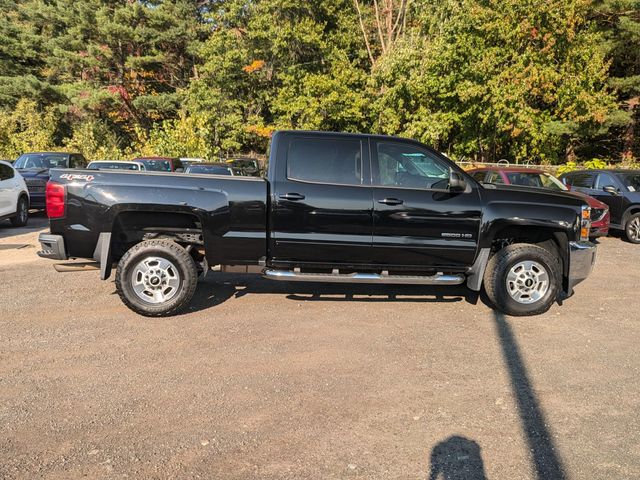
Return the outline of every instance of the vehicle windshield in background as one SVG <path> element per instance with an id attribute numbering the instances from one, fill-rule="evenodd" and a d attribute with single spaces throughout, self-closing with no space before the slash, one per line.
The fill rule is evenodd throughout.
<path id="1" fill-rule="evenodd" d="M 147 171 L 172 172 L 171 163 L 169 160 L 145 159 L 137 159 L 135 160 L 144 164 Z"/>
<path id="2" fill-rule="evenodd" d="M 554 177 L 548 174 L 544 173 L 530 172 L 532 173 L 524 172 L 506 172 L 510 184 L 532 187 L 566 191 L 567 187 Z"/>
<path id="3" fill-rule="evenodd" d="M 636 192 L 640 191 L 640 173 L 636 174 L 637 173 L 628 173 L 626 174 L 620 174 L 619 177 L 630 192 Z"/>
<path id="4" fill-rule="evenodd" d="M 23 154 L 13 164 L 16 169 L 35 169 L 39 168 L 43 169 L 60 168 L 68 168 L 69 164 L 68 163 L 69 155 L 65 154 L 45 153 L 37 153 L 33 154 Z"/>
<path id="5" fill-rule="evenodd" d="M 187 169 L 185 173 L 202 174 L 227 175 L 232 175 L 232 172 L 230 168 L 224 166 L 206 165 L 190 165 Z"/>
<path id="6" fill-rule="evenodd" d="M 95 163 L 93 162 L 88 165 L 87 169 L 95 170 L 102 169 L 111 169 L 130 170 L 134 170 L 136 171 L 140 169 L 137 164 L 128 162 L 100 163 Z"/>

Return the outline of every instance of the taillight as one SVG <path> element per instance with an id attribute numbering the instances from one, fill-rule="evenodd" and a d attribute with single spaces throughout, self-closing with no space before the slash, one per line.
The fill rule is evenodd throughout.
<path id="1" fill-rule="evenodd" d="M 66 193 L 66 187 L 63 185 L 49 181 L 46 185 L 45 197 L 46 199 L 46 210 L 48 218 L 59 218 L 64 217 L 65 213 Z"/>

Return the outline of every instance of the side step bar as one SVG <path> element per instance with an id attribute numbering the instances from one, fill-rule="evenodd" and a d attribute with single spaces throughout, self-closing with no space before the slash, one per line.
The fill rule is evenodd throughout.
<path id="1" fill-rule="evenodd" d="M 331 273 L 301 273 L 298 268 L 293 271 L 285 270 L 276 270 L 266 269 L 263 273 L 263 277 L 268 279 L 280 281 L 324 282 L 333 283 L 368 283 L 391 284 L 432 285 L 459 285 L 465 282 L 466 278 L 464 274 L 444 274 L 440 273 L 430 276 L 413 276 L 395 275 L 372 273 L 361 273 L 341 274 L 336 270 Z"/>

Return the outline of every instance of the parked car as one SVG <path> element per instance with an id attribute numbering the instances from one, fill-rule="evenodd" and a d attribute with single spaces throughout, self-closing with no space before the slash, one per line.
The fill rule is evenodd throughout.
<path id="1" fill-rule="evenodd" d="M 29 216 L 29 195 L 27 186 L 19 171 L 18 171 L 9 163 L 4 161 L 0 161 L 0 220 L 9 219 L 14 227 L 20 227 L 27 224 Z"/>
<path id="2" fill-rule="evenodd" d="M 516 185 L 538 188 L 544 188 L 559 191 L 563 191 L 570 195 L 577 196 L 586 200 L 591 208 L 591 225 L 590 238 L 594 239 L 600 237 L 607 236 L 610 228 L 610 215 L 608 205 L 584 193 L 569 190 L 561 181 L 543 170 L 530 168 L 516 167 L 485 167 L 472 169 L 467 172 L 477 180 L 485 184 Z"/>
<path id="3" fill-rule="evenodd" d="M 561 176 L 562 181 L 573 191 L 578 191 L 596 198 L 609 206 L 611 217 L 611 228 L 624 231 L 628 240 L 633 243 L 640 244 L 640 170 L 588 170 L 571 172 Z"/>
<path id="4" fill-rule="evenodd" d="M 118 172 L 54 171 L 46 191 L 51 233 L 40 234 L 41 257 L 55 259 L 88 258 L 97 260 L 103 280 L 110 277 L 113 264 L 117 264 L 115 279 L 120 298 L 132 311 L 149 316 L 171 315 L 187 305 L 194 293 L 198 278 L 217 264 L 225 271 L 261 272 L 268 279 L 290 281 L 442 285 L 465 284 L 477 292 L 483 287 L 496 309 L 511 315 L 533 315 L 547 311 L 563 292 L 566 296 L 591 273 L 597 247 L 589 242 L 590 208 L 583 199 L 550 190 L 480 184 L 443 155 L 415 141 L 383 136 L 310 132 L 276 132 L 271 140 L 268 178 L 190 175 L 158 176 L 145 173 L 134 175 Z"/>
<path id="5" fill-rule="evenodd" d="M 147 171 L 144 163 L 136 161 L 91 161 L 87 167 L 87 169 L 92 170 L 119 170 L 142 171 Z"/>
<path id="6" fill-rule="evenodd" d="M 259 163 L 257 159 L 245 157 L 240 157 L 227 160 L 226 163 L 230 164 L 234 171 L 237 175 L 248 176 L 254 176 L 258 177 L 262 175 L 262 170 Z"/>
<path id="7" fill-rule="evenodd" d="M 189 165 L 186 169 L 184 173 L 191 174 L 199 174 L 222 175 L 228 175 L 233 176 L 234 174 L 233 170 L 229 165 L 222 163 L 198 163 Z"/>
<path id="8" fill-rule="evenodd" d="M 183 172 L 183 167 L 181 162 L 178 158 L 164 157 L 139 157 L 132 160 L 144 164 L 147 171 L 166 172 Z"/>
<path id="9" fill-rule="evenodd" d="M 46 152 L 24 153 L 12 164 L 20 172 L 26 183 L 29 190 L 30 200 L 30 207 L 36 209 L 45 209 L 45 188 L 50 176 L 49 171 L 52 168 L 64 169 L 69 168 L 77 169 L 86 167 L 87 162 L 83 155 L 76 153 Z"/>
<path id="10" fill-rule="evenodd" d="M 180 161 L 183 169 L 186 171 L 187 167 L 193 164 L 203 163 L 207 163 L 208 162 L 204 159 L 200 158 L 180 158 Z"/>

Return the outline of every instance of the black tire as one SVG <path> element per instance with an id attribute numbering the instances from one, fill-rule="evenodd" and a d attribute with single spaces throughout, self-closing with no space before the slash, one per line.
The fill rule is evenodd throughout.
<path id="1" fill-rule="evenodd" d="M 116 274 L 116 286 L 118 294 L 125 305 L 136 313 L 146 316 L 153 317 L 169 316 L 178 312 L 188 304 L 195 293 L 198 277 L 196 266 L 192 258 L 186 250 L 175 242 L 168 240 L 149 240 L 137 244 L 126 252 L 118 264 Z M 166 289 L 173 295 L 165 301 L 159 301 L 151 296 L 152 291 L 148 290 L 136 294 L 136 288 L 143 289 L 148 284 L 150 289 L 163 289 L 164 280 L 158 280 L 158 276 L 162 276 L 162 271 L 170 276 L 175 286 L 167 285 Z M 160 260 L 171 265 L 167 270 L 161 270 Z M 134 284 L 134 275 L 138 278 L 151 280 Z M 154 287 L 150 282 L 156 280 L 161 283 Z M 147 272 L 143 276 L 141 270 L 146 268 Z M 142 262 L 149 262 L 150 266 L 146 265 L 142 266 Z M 162 298 L 164 292 L 159 293 Z M 153 270 L 155 264 L 157 269 Z"/>
<path id="2" fill-rule="evenodd" d="M 22 227 L 26 225 L 28 221 L 29 215 L 29 202 L 26 196 L 22 195 L 18 199 L 16 211 L 16 215 L 10 219 L 11 222 L 14 227 Z"/>
<path id="3" fill-rule="evenodd" d="M 559 259 L 547 250 L 539 246 L 528 244 L 514 244 L 506 247 L 496 253 L 488 262 L 484 277 L 484 286 L 487 296 L 497 310 L 512 316 L 530 316 L 542 314 L 549 310 L 558 297 L 561 289 L 561 265 Z M 532 301 L 533 295 L 525 295 L 522 301 L 531 301 L 531 303 L 522 303 L 516 300 L 510 293 L 510 288 L 517 286 L 512 282 L 508 285 L 508 275 L 512 269 L 522 262 L 535 262 L 536 268 L 543 267 L 548 277 L 548 285 L 545 293 L 539 299 Z"/>
<path id="4" fill-rule="evenodd" d="M 640 212 L 629 216 L 625 226 L 625 235 L 628 241 L 634 244 L 640 244 Z"/>

